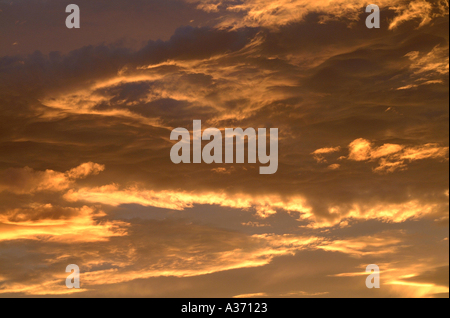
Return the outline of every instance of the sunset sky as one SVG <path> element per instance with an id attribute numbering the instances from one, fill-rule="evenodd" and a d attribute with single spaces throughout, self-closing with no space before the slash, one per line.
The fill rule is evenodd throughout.
<path id="1" fill-rule="evenodd" d="M 449 297 L 449 8 L 447 0 L 153 0 L 0 0 L 0 297 Z M 170 159 L 172 129 L 182 127 L 193 130 L 193 120 L 202 120 L 202 128 L 279 128 L 279 162 L 276 174 L 260 175 L 260 164 L 174 164 Z M 371 263 L 381 267 L 381 289 L 367 289 L 365 268 Z M 81 10 L 81 29 L 67 29 L 65 7 L 74 2 Z M 65 284 L 68 264 L 77 264 L 81 271 L 81 289 L 68 289 Z M 381 28 L 366 28 L 366 6 L 373 3 L 381 8 Z"/>

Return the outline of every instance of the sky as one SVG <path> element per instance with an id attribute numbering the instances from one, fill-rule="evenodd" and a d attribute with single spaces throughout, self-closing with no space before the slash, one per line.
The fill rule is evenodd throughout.
<path id="1" fill-rule="evenodd" d="M 358 0 L 107 0 L 0 0 L 0 297 L 254 297 L 285 298 L 317 297 L 420 298 L 449 297 L 449 8 L 447 0 L 379 0 L 381 28 L 366 28 L 366 1 Z M 170 140 L 171 132 L 180 126 L 192 132 L 194 120 L 202 120 L 202 128 L 277 128 L 279 153 L 276 174 L 259 174 L 260 163 L 172 163 L 169 152 L 178 141 Z M 80 29 L 67 29 L 65 7 L 74 2 L 80 7 Z M 79 290 L 66 288 L 67 265 L 78 264 L 81 273 Z M 381 286 L 377 289 L 366 288 L 367 265 L 379 265 Z"/>

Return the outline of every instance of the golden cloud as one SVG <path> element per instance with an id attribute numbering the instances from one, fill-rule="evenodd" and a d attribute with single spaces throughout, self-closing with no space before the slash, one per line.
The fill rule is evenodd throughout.
<path id="1" fill-rule="evenodd" d="M 249 210 L 253 209 L 260 218 L 266 218 L 280 211 L 297 212 L 301 215 L 299 221 L 306 221 L 310 223 L 306 227 L 315 228 L 332 227 L 348 220 L 379 220 L 385 222 L 401 223 L 411 219 L 417 219 L 435 213 L 439 209 L 439 204 L 429 204 L 414 200 L 397 204 L 381 203 L 373 205 L 354 204 L 350 207 L 330 206 L 329 211 L 331 217 L 321 217 L 316 215 L 305 199 L 299 196 L 283 199 L 277 195 L 255 196 L 244 194 L 237 194 L 231 195 L 224 192 L 194 193 L 183 191 L 172 191 L 166 190 L 160 191 L 140 189 L 136 187 L 121 189 L 115 184 L 93 188 L 83 188 L 76 190 L 69 190 L 63 197 L 70 202 L 82 202 L 99 203 L 112 206 L 117 206 L 125 204 L 136 204 L 174 210 L 183 210 L 187 208 L 191 208 L 195 205 L 215 205 L 237 209 Z"/>
<path id="2" fill-rule="evenodd" d="M 394 262 L 380 263 L 380 276 L 382 283 L 382 288 L 388 289 L 391 294 L 397 297 L 420 298 L 427 298 L 434 297 L 435 294 L 448 294 L 449 290 L 448 285 L 444 286 L 441 281 L 445 279 L 445 276 L 439 278 L 443 271 L 448 270 L 448 265 L 440 268 L 435 265 L 431 259 L 423 259 L 419 262 L 410 263 L 404 262 Z M 337 277 L 355 277 L 368 275 L 365 270 L 366 264 L 361 264 L 359 270 L 354 272 L 334 274 L 328 276 Z M 439 275 L 435 275 L 441 282 L 439 283 L 430 277 L 427 277 L 426 282 L 420 279 L 421 276 L 431 271 Z"/>
<path id="3" fill-rule="evenodd" d="M 407 162 L 428 159 L 438 159 L 445 160 L 447 156 L 449 149 L 448 147 L 441 147 L 437 144 L 432 144 L 432 143 L 414 147 L 407 147 L 395 144 L 386 144 L 380 147 L 374 147 L 372 143 L 365 139 L 361 138 L 354 141 L 349 145 L 349 154 L 348 159 L 355 161 L 373 161 L 379 159 L 379 166 L 374 169 L 374 172 L 382 173 L 385 172 L 393 172 L 407 168 Z"/>
<path id="4" fill-rule="evenodd" d="M 308 13 L 315 12 L 323 14 L 323 20 L 344 18 L 355 21 L 359 19 L 359 15 L 364 7 L 372 3 L 364 0 L 336 0 L 332 1 L 324 0 L 283 0 L 279 1 L 265 0 L 245 0 L 239 3 L 229 0 L 220 1 L 214 0 L 202 0 L 198 1 L 186 0 L 190 2 L 199 2 L 198 8 L 207 12 L 218 11 L 219 7 L 223 7 L 226 11 L 243 14 L 243 17 L 230 15 L 225 16 L 219 26 L 222 27 L 232 26 L 237 27 L 249 26 L 254 27 L 261 26 L 274 28 L 303 20 Z M 399 0 L 379 0 L 376 4 L 381 8 L 387 8 L 395 11 L 397 15 L 390 23 L 389 29 L 395 29 L 400 25 L 408 21 L 417 19 L 421 20 L 419 27 L 426 25 L 434 18 L 448 14 L 448 1 L 444 0 L 433 1 L 417 0 L 412 2 Z"/>
<path id="5" fill-rule="evenodd" d="M 340 151 L 341 149 L 341 147 L 337 147 L 333 148 L 323 148 L 315 150 L 312 154 L 314 157 L 314 158 L 318 163 L 327 162 L 324 156 L 324 155 L 329 154 Z"/>
<path id="6" fill-rule="evenodd" d="M 421 20 L 419 27 L 421 27 L 431 22 L 433 18 L 439 17 L 448 14 L 448 6 L 449 8 L 448 0 L 439 0 L 431 2 L 426 1 L 422 0 L 415 0 L 417 1 L 406 2 L 396 5 L 394 3 L 391 7 L 399 13 L 397 17 L 394 18 L 389 27 L 390 29 L 394 29 L 403 23 L 412 20 L 417 19 Z"/>
<path id="7" fill-rule="evenodd" d="M 258 267 L 266 265 L 270 263 L 274 257 L 288 255 L 294 255 L 297 251 L 308 248 L 311 248 L 321 240 L 315 237 L 305 237 L 290 235 L 267 235 L 254 235 L 239 244 L 245 244 L 234 249 L 229 249 L 212 253 L 203 251 L 196 252 L 188 257 L 181 255 L 174 254 L 175 250 L 159 262 L 147 268 L 140 270 L 127 271 L 127 270 L 120 271 L 116 269 L 102 270 L 85 273 L 83 279 L 88 285 L 111 284 L 146 278 L 167 276 L 184 277 L 190 277 L 203 275 L 240 268 Z"/>
<path id="8" fill-rule="evenodd" d="M 449 72 L 449 51 L 448 46 L 436 45 L 430 52 L 423 54 L 417 51 L 412 51 L 405 55 L 411 62 L 410 68 L 412 72 L 412 79 L 414 79 L 414 83 L 397 88 L 397 90 L 403 90 L 415 88 L 423 85 L 444 84 L 443 76 L 448 76 Z"/>
<path id="9" fill-rule="evenodd" d="M 116 184 L 112 184 L 94 188 L 83 188 L 76 190 L 70 190 L 64 195 L 64 199 L 70 202 L 84 201 L 91 202 L 100 203 L 113 206 L 118 206 L 124 204 L 135 204 L 175 210 L 182 210 L 193 207 L 195 205 L 215 205 L 239 209 L 255 209 L 258 215 L 263 218 L 267 217 L 275 213 L 277 209 L 300 212 L 306 216 L 311 216 L 311 208 L 306 205 L 304 199 L 300 197 L 295 197 L 288 200 L 283 200 L 280 196 L 276 195 L 253 196 L 244 194 L 239 194 L 231 195 L 224 192 L 197 193 L 193 192 L 162 190 L 164 191 L 145 190 L 133 187 L 122 189 Z"/>
<path id="10" fill-rule="evenodd" d="M 41 171 L 36 171 L 28 167 L 17 169 L 8 169 L 0 173 L 0 192 L 7 191 L 19 194 L 29 194 L 42 191 L 60 191 L 68 189 L 75 181 L 77 179 L 81 179 L 86 177 L 89 175 L 95 175 L 103 171 L 105 167 L 95 163 L 89 162 L 83 164 L 64 173 L 51 170 Z"/>
<path id="11" fill-rule="evenodd" d="M 105 241 L 114 236 L 122 236 L 127 234 L 126 229 L 128 224 L 121 221 L 98 221 L 99 218 L 106 216 L 106 214 L 98 209 L 86 206 L 79 208 L 59 207 L 55 207 L 50 204 L 42 205 L 35 204 L 26 209 L 15 209 L 0 216 L 0 241 L 20 240 L 23 239 L 65 242 L 69 243 L 76 242 L 90 242 Z"/>
<path id="12" fill-rule="evenodd" d="M 424 217 L 428 215 L 432 215 L 438 213 L 440 205 L 436 204 L 423 203 L 418 200 L 412 200 L 407 202 L 394 204 L 385 203 L 371 204 L 353 204 L 350 208 L 347 206 L 333 206 L 329 208 L 329 212 L 332 217 L 331 219 L 319 218 L 315 215 L 314 222 L 310 223 L 307 227 L 318 229 L 318 228 L 331 227 L 338 225 L 341 227 L 347 227 L 352 220 L 359 221 L 378 220 L 387 223 L 401 223 L 410 220 L 416 220 Z"/>
<path id="13" fill-rule="evenodd" d="M 350 238 L 342 240 L 325 241 L 324 244 L 317 245 L 317 247 L 326 251 L 339 252 L 357 257 L 361 257 L 371 255 L 379 255 L 395 253 L 401 246 L 402 240 L 397 233 L 382 233 L 371 236 L 363 236 L 355 238 Z"/>

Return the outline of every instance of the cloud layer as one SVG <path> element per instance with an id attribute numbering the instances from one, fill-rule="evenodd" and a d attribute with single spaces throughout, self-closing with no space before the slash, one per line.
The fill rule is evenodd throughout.
<path id="1" fill-rule="evenodd" d="M 0 17 L 7 16 L 0 58 L 0 297 L 18 296 L 260 297 L 448 297 L 448 75 L 448 1 L 381 1 L 382 28 L 366 29 L 365 1 L 174 0 L 162 1 L 137 1 L 132 5 L 119 0 L 105 2 L 79 1 L 84 10 L 80 33 L 66 33 L 58 28 L 62 5 L 54 1 L 0 1 Z M 261 176 L 257 164 L 172 164 L 170 132 L 179 126 L 192 130 L 193 120 L 202 120 L 202 128 L 279 128 L 279 169 L 275 175 Z M 366 265 L 378 263 L 382 272 L 383 287 L 378 295 L 364 287 Z M 82 290 L 69 291 L 64 285 L 67 264 L 78 264 L 82 270 Z M 42 36 L 32 36 L 39 29 Z"/>

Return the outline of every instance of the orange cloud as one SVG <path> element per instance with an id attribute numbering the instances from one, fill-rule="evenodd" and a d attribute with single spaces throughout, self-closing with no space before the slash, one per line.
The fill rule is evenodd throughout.
<path id="1" fill-rule="evenodd" d="M 233 298 L 256 298 L 267 297 L 269 296 L 265 293 L 254 293 L 250 294 L 244 294 L 233 296 Z"/>
<path id="2" fill-rule="evenodd" d="M 66 172 L 66 176 L 70 179 L 81 179 L 86 177 L 90 175 L 96 175 L 103 171 L 104 171 L 105 167 L 104 165 L 97 164 L 95 163 L 90 162 L 82 164 L 81 165 Z"/>
<path id="3" fill-rule="evenodd" d="M 248 294 L 244 294 L 233 296 L 233 298 L 260 298 L 264 297 L 275 298 L 290 298 L 305 297 L 318 296 L 322 296 L 328 294 L 328 292 L 321 292 L 313 293 L 302 291 L 294 291 L 296 292 L 292 292 L 280 294 L 256 293 Z"/>
<path id="4" fill-rule="evenodd" d="M 17 240 L 21 239 L 40 240 L 64 242 L 90 242 L 105 241 L 114 236 L 121 236 L 126 235 L 127 222 L 115 221 L 98 222 L 98 219 L 105 216 L 105 213 L 94 208 L 85 206 L 81 208 L 55 207 L 50 204 L 44 205 L 38 205 L 36 204 L 27 209 L 16 209 L 8 212 L 4 215 L 0 215 L 0 241 Z"/>
<path id="5" fill-rule="evenodd" d="M 352 220 L 357 221 L 378 220 L 387 223 L 401 223 L 410 220 L 416 220 L 424 217 L 428 215 L 433 215 L 439 211 L 439 204 L 435 204 L 423 203 L 418 200 L 412 200 L 407 202 L 395 204 L 384 203 L 372 204 L 353 204 L 350 208 L 347 206 L 333 206 L 329 208 L 329 213 L 334 218 L 330 219 L 317 218 L 317 216 L 311 219 L 315 221 L 306 226 L 312 228 L 317 228 L 332 227 L 338 225 L 342 227 L 347 227 Z"/>
<path id="6" fill-rule="evenodd" d="M 441 283 L 436 282 L 436 278 L 441 280 L 445 280 L 445 273 L 443 277 L 439 277 L 446 269 L 448 274 L 448 265 L 440 268 L 430 259 L 423 259 L 418 262 L 390 262 L 378 264 L 380 268 L 380 276 L 382 284 L 381 288 L 388 289 L 389 293 L 395 297 L 410 298 L 426 298 L 433 297 L 437 294 L 448 294 L 449 288 Z M 365 270 L 367 264 L 360 264 L 360 270 L 354 272 L 334 274 L 328 276 L 335 277 L 352 277 L 367 276 L 368 274 Z M 427 277 L 426 274 L 431 272 L 435 272 L 435 277 Z"/>
<path id="7" fill-rule="evenodd" d="M 146 112 L 145 116 L 133 110 L 132 106 L 153 102 L 163 99 L 170 99 L 194 104 L 198 107 L 210 108 L 215 111 L 215 116 L 205 124 L 218 128 L 222 128 L 220 121 L 231 120 L 242 120 L 253 115 L 264 106 L 291 97 L 285 92 L 274 90 L 274 87 L 294 86 L 298 83 L 298 79 L 278 75 L 271 71 L 243 62 L 237 64 L 234 60 L 252 55 L 264 42 L 264 37 L 259 34 L 253 38 L 241 49 L 235 52 L 229 52 L 218 54 L 207 59 L 179 60 L 168 60 L 159 64 L 141 65 L 133 67 L 125 67 L 106 79 L 92 80 L 81 89 L 78 88 L 47 96 L 40 101 L 49 108 L 41 118 L 64 118 L 74 114 L 87 114 L 105 117 L 116 117 L 136 125 L 147 125 L 172 130 L 176 128 L 165 124 L 160 115 L 156 113 Z M 136 100 L 131 101 L 114 99 L 114 94 L 109 91 L 124 85 L 134 83 L 157 83 Z M 229 104 L 238 100 L 244 101 L 232 113 L 229 112 Z M 195 78 L 207 78 L 211 80 L 211 85 L 206 85 L 202 82 L 198 82 Z M 101 108 L 95 107 L 102 104 L 110 106 Z"/>
<path id="8" fill-rule="evenodd" d="M 350 153 L 348 158 L 351 160 L 358 161 L 362 161 L 369 160 L 371 157 L 371 151 L 372 147 L 371 142 L 365 139 L 361 138 L 352 142 L 349 146 Z"/>
<path id="9" fill-rule="evenodd" d="M 436 294 L 449 294 L 449 288 L 444 286 L 440 286 L 433 283 L 406 282 L 401 280 L 393 280 L 386 283 L 385 284 L 402 296 L 400 297 L 407 298 L 428 298 L 432 297 Z"/>
<path id="10" fill-rule="evenodd" d="M 66 288 L 62 282 L 65 282 L 66 275 L 61 275 L 58 277 L 47 277 L 47 280 L 43 279 L 37 283 L 5 283 L 0 291 L 0 294 L 21 293 L 29 295 L 41 296 L 52 295 L 71 295 L 77 293 L 82 293 L 86 291 L 86 289 L 70 289 Z"/>
<path id="11" fill-rule="evenodd" d="M 322 148 L 317 150 L 312 153 L 314 154 L 327 154 L 335 152 L 340 151 L 341 147 L 336 147 L 334 148 Z"/>
<path id="12" fill-rule="evenodd" d="M 207 193 L 198 193 L 182 192 L 166 190 L 160 191 L 140 189 L 136 187 L 121 189 L 115 184 L 94 188 L 83 188 L 76 190 L 69 190 L 63 197 L 70 202 L 82 202 L 99 203 L 112 206 L 118 206 L 124 204 L 136 204 L 174 210 L 182 210 L 198 205 L 216 205 L 238 209 L 248 210 L 253 209 L 260 218 L 267 218 L 279 211 L 296 212 L 300 213 L 300 221 L 306 221 L 310 223 L 305 227 L 314 228 L 321 228 L 332 227 L 339 224 L 348 226 L 348 221 L 377 220 L 389 223 L 400 223 L 412 219 L 417 219 L 435 213 L 439 210 L 439 204 L 422 203 L 418 200 L 412 200 L 407 202 L 395 204 L 384 203 L 372 204 L 365 204 L 356 203 L 350 206 L 329 206 L 330 217 L 326 218 L 316 215 L 305 199 L 300 197 L 282 198 L 276 195 L 256 196 L 245 194 L 237 194 L 231 195 L 224 192 L 218 193 L 213 192 Z M 246 225 L 253 225 L 257 223 L 250 223 Z"/>
<path id="13" fill-rule="evenodd" d="M 340 240 L 327 241 L 317 246 L 320 249 L 333 252 L 340 252 L 345 254 L 349 254 L 355 257 L 361 257 L 371 255 L 379 255 L 395 253 L 399 248 L 403 240 L 398 235 L 387 233 L 382 233 L 372 236 L 365 236 Z"/>
<path id="14" fill-rule="evenodd" d="M 349 154 L 348 159 L 355 161 L 373 161 L 379 159 L 379 166 L 374 169 L 374 172 L 381 173 L 388 172 L 393 172 L 407 168 L 407 162 L 428 159 L 446 159 L 449 148 L 447 147 L 440 147 L 436 144 L 426 144 L 421 146 L 411 147 L 408 148 L 402 145 L 390 144 L 386 144 L 377 148 L 368 140 L 362 138 L 354 141 L 349 145 Z"/>
<path id="15" fill-rule="evenodd" d="M 247 0 L 237 3 L 235 1 L 227 0 L 220 1 L 216 0 L 186 0 L 186 1 L 199 3 L 198 8 L 207 12 L 218 11 L 219 6 L 223 7 L 229 12 L 237 12 L 245 15 L 244 17 L 228 15 L 224 17 L 219 25 L 221 27 L 231 26 L 238 27 L 250 26 L 253 27 L 261 26 L 274 28 L 303 20 L 308 13 L 315 12 L 323 14 L 323 20 L 329 19 L 344 18 L 355 21 L 359 20 L 359 15 L 364 7 L 371 3 L 361 0 L 336 0 L 332 1 L 324 0 L 283 0 L 279 1 L 265 0 Z M 448 14 L 448 2 L 444 0 L 440 0 L 433 2 L 419 0 L 410 2 L 399 0 L 379 0 L 376 4 L 381 8 L 386 8 L 396 11 L 397 15 L 390 23 L 390 29 L 395 29 L 400 25 L 408 21 L 418 19 L 422 20 L 418 27 L 421 27 L 429 23 L 434 18 Z"/>
<path id="16" fill-rule="evenodd" d="M 337 164 L 333 164 L 329 166 L 328 169 L 331 170 L 336 170 L 340 169 L 341 165 Z"/>
<path id="17" fill-rule="evenodd" d="M 83 164 L 64 173 L 51 170 L 41 171 L 36 171 L 28 167 L 20 169 L 8 169 L 0 173 L 0 192 L 7 191 L 19 194 L 29 194 L 42 191 L 60 191 L 68 189 L 75 181 L 77 179 L 81 179 L 86 177 L 89 175 L 94 175 L 104 170 L 105 166 L 90 162 L 89 162 Z"/>
<path id="18" fill-rule="evenodd" d="M 313 248 L 321 239 L 314 237 L 305 237 L 290 235 L 267 235 L 253 235 L 235 247 L 230 244 L 231 249 L 220 251 L 211 252 L 201 251 L 196 252 L 188 257 L 172 252 L 171 255 L 165 255 L 165 260 L 144 269 L 130 271 L 113 269 L 88 272 L 83 275 L 83 281 L 90 285 L 111 284 L 139 279 L 154 277 L 170 276 L 179 277 L 190 277 L 203 275 L 240 268 L 258 267 L 266 265 L 272 261 L 274 257 L 288 255 L 294 255 L 297 251 L 308 248 Z"/>
<path id="19" fill-rule="evenodd" d="M 318 149 L 311 154 L 313 155 L 315 160 L 319 163 L 323 162 L 327 162 L 324 157 L 324 155 L 329 154 L 340 151 L 341 147 L 337 147 L 333 148 L 324 148 Z"/>
<path id="20" fill-rule="evenodd" d="M 405 55 L 411 61 L 410 68 L 412 72 L 411 78 L 415 81 L 413 83 L 397 88 L 397 90 L 405 90 L 419 87 L 423 85 L 444 84 L 443 76 L 449 75 L 449 51 L 448 46 L 437 45 L 429 52 L 425 54 L 422 54 L 418 51 L 413 51 Z"/>
<path id="21" fill-rule="evenodd" d="M 433 2 L 429 2 L 422 0 L 415 0 L 417 1 L 412 1 L 406 5 L 407 4 L 398 4 L 397 6 L 393 5 L 392 8 L 396 10 L 400 14 L 394 18 L 389 27 L 391 29 L 395 29 L 404 22 L 412 20 L 417 19 L 421 20 L 419 27 L 421 27 L 431 22 L 433 18 L 439 17 L 448 14 L 448 0 L 438 0 Z"/>
<path id="22" fill-rule="evenodd" d="M 113 206 L 118 206 L 124 204 L 139 204 L 145 206 L 150 206 L 175 210 L 181 210 L 192 207 L 197 204 L 217 205 L 225 207 L 244 209 L 254 208 L 259 216 L 264 218 L 276 213 L 277 209 L 300 212 L 306 217 L 311 215 L 311 209 L 305 204 L 305 200 L 300 197 L 291 198 L 288 200 L 283 200 L 279 195 L 254 196 L 242 194 L 236 195 L 230 195 L 224 192 L 219 193 L 215 192 L 207 193 L 195 193 L 171 191 L 165 191 L 143 190 L 136 187 L 121 189 L 115 184 L 94 188 L 83 188 L 76 190 L 70 190 L 64 195 L 64 199 L 70 202 L 85 201 L 105 204 Z"/>

